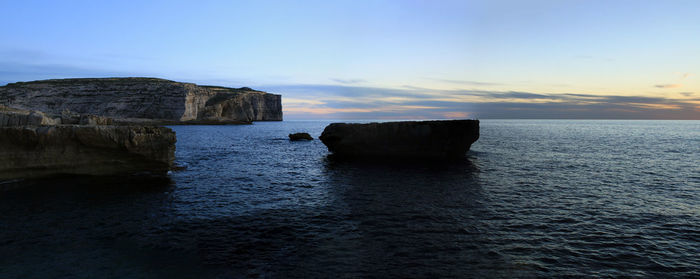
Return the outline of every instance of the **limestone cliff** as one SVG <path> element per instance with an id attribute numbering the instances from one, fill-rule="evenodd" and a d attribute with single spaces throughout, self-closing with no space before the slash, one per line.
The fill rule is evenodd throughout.
<path id="1" fill-rule="evenodd" d="M 188 121 L 221 122 L 282 121 L 281 96 L 247 88 L 232 88 L 208 86 L 200 86 L 190 83 L 185 83 L 153 78 L 83 78 L 81 79 L 63 79 L 13 83 L 0 87 L 0 105 L 21 109 L 36 110 L 51 114 L 59 114 L 67 110 L 76 113 L 111 117 L 117 119 L 141 119 L 169 121 L 175 124 Z"/>

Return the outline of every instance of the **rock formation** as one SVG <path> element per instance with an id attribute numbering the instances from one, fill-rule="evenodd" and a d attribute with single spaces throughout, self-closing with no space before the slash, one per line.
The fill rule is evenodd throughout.
<path id="1" fill-rule="evenodd" d="M 307 140 L 313 140 L 313 139 L 310 134 L 306 133 L 294 133 L 288 135 L 290 140 L 292 141 Z"/>
<path id="2" fill-rule="evenodd" d="M 29 111 L 10 108 L 0 105 L 0 127 L 17 126 L 29 126 L 50 125 L 54 125 L 61 124 L 61 118 L 52 118 L 48 116 L 42 112 L 38 111 Z"/>
<path id="3" fill-rule="evenodd" d="M 359 124 L 333 123 L 326 127 L 319 138 L 336 156 L 348 158 L 370 157 L 440 159 L 458 158 L 465 155 L 471 146 L 479 137 L 479 120 L 446 120 L 444 121 L 414 121 Z"/>
<path id="4" fill-rule="evenodd" d="M 16 178 L 35 177 L 56 174 L 88 174 L 92 175 L 117 174 L 147 171 L 153 173 L 166 173 L 173 165 L 176 135 L 171 129 L 164 127 L 93 125 L 110 122 L 107 118 L 86 115 L 78 116 L 79 121 L 84 125 L 61 125 L 62 117 L 52 118 L 43 113 L 0 107 L 0 170 L 0 180 Z"/>
<path id="5" fill-rule="evenodd" d="M 75 113 L 109 117 L 120 123 L 159 123 L 166 124 L 207 123 L 233 123 L 257 121 L 282 121 L 281 96 L 251 89 L 246 87 L 236 89 L 232 88 L 208 86 L 200 86 L 190 83 L 183 83 L 153 78 L 82 78 L 80 79 L 61 79 L 11 83 L 0 88 L 0 105 L 27 110 L 36 110 L 51 114 L 60 114 L 67 110 Z"/>

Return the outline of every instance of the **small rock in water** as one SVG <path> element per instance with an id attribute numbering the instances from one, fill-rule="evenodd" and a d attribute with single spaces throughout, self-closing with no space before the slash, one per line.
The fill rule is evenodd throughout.
<path id="1" fill-rule="evenodd" d="M 291 141 L 308 140 L 313 140 L 313 138 L 307 133 L 296 133 L 292 134 L 289 134 L 289 138 Z"/>

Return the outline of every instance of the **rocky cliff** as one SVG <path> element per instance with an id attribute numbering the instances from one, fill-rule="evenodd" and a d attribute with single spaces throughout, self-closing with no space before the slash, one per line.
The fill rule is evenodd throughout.
<path id="1" fill-rule="evenodd" d="M 84 78 L 82 79 L 63 79 L 13 83 L 0 87 L 0 105 L 21 109 L 36 110 L 51 114 L 59 114 L 65 111 L 111 117 L 117 119 L 132 119 L 136 122 L 152 120 L 175 124 L 182 122 L 239 122 L 262 121 L 282 121 L 281 96 L 247 88 L 232 88 L 208 86 L 200 86 L 190 83 L 183 83 L 153 78 Z"/>
<path id="2" fill-rule="evenodd" d="M 85 174 L 94 175 L 131 173 L 135 172 L 166 173 L 173 165 L 176 137 L 171 129 L 164 127 L 99 125 L 111 122 L 107 118 L 88 115 L 70 115 L 55 117 L 37 111 L 33 112 L 0 107 L 0 170 L 0 180 L 16 178 L 35 177 L 56 174 Z M 64 122 L 76 122 L 76 124 L 60 124 Z"/>

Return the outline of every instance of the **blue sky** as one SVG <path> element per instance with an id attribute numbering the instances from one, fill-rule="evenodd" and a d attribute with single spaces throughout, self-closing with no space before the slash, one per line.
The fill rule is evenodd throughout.
<path id="1" fill-rule="evenodd" d="M 68 1 L 0 1 L 0 83 L 51 78 L 129 76 L 149 76 L 189 82 L 240 87 L 248 86 L 282 94 L 286 119 L 459 118 L 624 118 L 700 119 L 700 18 L 700 1 L 304 1 Z"/>

